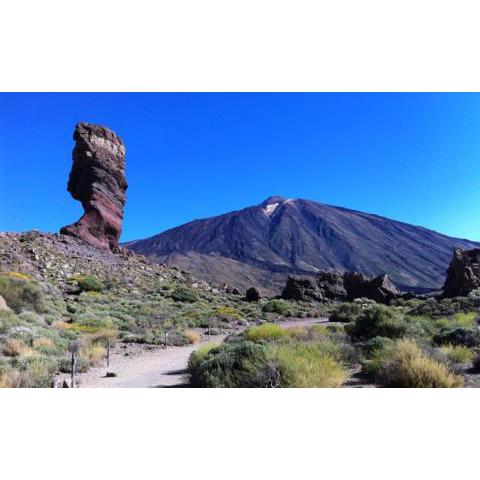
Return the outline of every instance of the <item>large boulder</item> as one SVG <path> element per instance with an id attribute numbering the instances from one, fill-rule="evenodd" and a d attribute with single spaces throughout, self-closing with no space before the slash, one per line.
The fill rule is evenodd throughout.
<path id="1" fill-rule="evenodd" d="M 344 286 L 349 300 L 352 300 L 356 298 L 367 298 L 380 303 L 388 303 L 392 300 L 398 297 L 401 293 L 390 280 L 387 275 L 379 275 L 373 278 L 368 278 L 359 273 L 345 272 L 343 277 L 344 281 Z"/>
<path id="2" fill-rule="evenodd" d="M 80 238 L 89 244 L 103 250 L 116 251 L 122 228 L 124 204 L 125 206 L 127 183 L 125 177 L 125 147 L 122 140 L 111 130 L 102 126 L 86 123 L 78 123 L 74 132 L 75 147 L 73 151 L 73 163 L 68 183 L 68 190 L 73 198 L 80 201 L 85 211 L 83 215 L 76 223 L 62 228 L 60 233 Z"/>
<path id="3" fill-rule="evenodd" d="M 443 295 L 447 297 L 464 296 L 468 295 L 471 291 L 480 288 L 480 249 L 464 250 L 458 248 L 454 248 L 452 260 L 448 269 L 446 279 L 443 288 Z"/>
<path id="4" fill-rule="evenodd" d="M 307 277 L 303 278 L 293 277 L 289 277 L 285 287 L 281 295 L 283 299 L 298 300 L 313 300 L 317 301 L 334 300 L 340 300 L 346 298 L 346 292 L 343 286 L 343 281 L 342 274 L 338 272 L 321 272 L 315 277 Z"/>

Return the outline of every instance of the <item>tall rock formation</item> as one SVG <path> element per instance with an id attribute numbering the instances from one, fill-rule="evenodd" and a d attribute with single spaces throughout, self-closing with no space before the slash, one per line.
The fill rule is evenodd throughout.
<path id="1" fill-rule="evenodd" d="M 60 230 L 61 234 L 70 235 L 81 239 L 93 246 L 103 250 L 116 250 L 121 233 L 124 207 L 126 200 L 127 183 L 125 177 L 125 147 L 122 140 L 111 130 L 102 126 L 86 123 L 80 123 L 76 125 L 73 137 L 76 143 L 72 154 L 73 162 L 68 183 L 68 190 L 73 198 L 81 202 L 85 212 L 81 218 L 74 224 L 64 227 Z"/>
<path id="2" fill-rule="evenodd" d="M 447 271 L 447 276 L 444 284 L 443 291 L 445 297 L 465 296 L 475 289 L 480 288 L 480 249 L 463 250 L 459 248 L 454 248 L 453 255 L 450 265 Z"/>

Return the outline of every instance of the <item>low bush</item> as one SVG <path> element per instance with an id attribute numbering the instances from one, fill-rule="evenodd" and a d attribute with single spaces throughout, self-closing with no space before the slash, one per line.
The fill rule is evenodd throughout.
<path id="1" fill-rule="evenodd" d="M 413 388 L 446 388 L 459 387 L 463 385 L 463 380 L 450 372 L 446 365 L 434 360 L 423 353 L 419 346 L 414 341 L 407 339 L 403 339 L 398 341 L 392 350 L 390 358 L 380 370 L 379 375 L 385 386 L 390 387 Z"/>
<path id="2" fill-rule="evenodd" d="M 193 386 L 214 388 L 218 387 L 225 388 L 231 387 L 235 388 L 262 387 L 271 386 L 276 381 L 277 373 L 273 368 L 271 374 L 266 356 L 266 346 L 248 341 L 240 342 L 226 343 L 209 350 L 200 361 L 190 361 L 190 368 L 191 382 Z"/>
<path id="3" fill-rule="evenodd" d="M 171 297 L 174 301 L 178 302 L 193 303 L 198 301 L 198 297 L 196 293 L 196 292 L 191 289 L 184 287 L 180 288 L 178 288 L 172 292 Z"/>
<path id="4" fill-rule="evenodd" d="M 53 378 L 58 370 L 58 365 L 55 359 L 44 356 L 33 356 L 31 357 L 27 357 L 20 359 L 18 363 L 15 366 L 20 373 L 19 377 L 22 383 L 20 386 L 32 388 L 46 388 L 51 387 Z"/>
<path id="5" fill-rule="evenodd" d="M 338 353 L 336 344 L 324 342 L 299 342 L 280 345 L 274 345 L 269 352 L 269 357 L 277 367 L 280 375 L 279 386 L 285 387 L 308 388 L 328 388 L 341 386 L 344 382 L 347 376 L 347 372 L 338 359 Z"/>
<path id="6" fill-rule="evenodd" d="M 47 354 L 51 353 L 55 350 L 55 346 L 53 341 L 51 338 L 45 337 L 39 337 L 34 339 L 33 338 L 32 346 L 34 349 Z"/>
<path id="7" fill-rule="evenodd" d="M 200 335 L 197 331 L 193 330 L 188 330 L 184 332 L 184 334 L 189 344 L 194 344 L 200 341 Z"/>
<path id="8" fill-rule="evenodd" d="M 362 357 L 360 362 L 362 365 L 363 372 L 374 381 L 378 373 L 388 360 L 390 356 L 390 351 L 395 343 L 392 339 L 384 337 L 374 337 L 361 345 Z"/>
<path id="9" fill-rule="evenodd" d="M 254 287 L 250 287 L 246 292 L 245 296 L 245 300 L 248 302 L 256 302 L 260 299 L 260 295 L 259 290 Z"/>
<path id="10" fill-rule="evenodd" d="M 18 322 L 18 317 L 12 312 L 0 310 L 0 335 L 7 334 L 13 326 L 17 324 Z"/>
<path id="11" fill-rule="evenodd" d="M 464 364 L 468 364 L 472 362 L 474 355 L 472 351 L 468 347 L 461 345 L 447 345 L 441 348 L 442 352 L 450 362 L 455 363 Z"/>
<path id="12" fill-rule="evenodd" d="M 30 354 L 31 350 L 23 341 L 15 339 L 10 339 L 5 342 L 2 349 L 4 356 L 15 357 L 24 356 Z"/>
<path id="13" fill-rule="evenodd" d="M 207 356 L 210 351 L 219 345 L 212 343 L 203 346 L 199 348 L 191 354 L 188 363 L 188 370 L 191 372 L 195 371 L 195 370 L 199 365 Z"/>
<path id="14" fill-rule="evenodd" d="M 292 310 L 289 304 L 281 300 L 274 299 L 268 302 L 262 307 L 262 311 L 266 313 L 275 313 L 280 315 L 289 316 L 292 314 Z"/>
<path id="15" fill-rule="evenodd" d="M 405 335 L 407 331 L 407 325 L 402 315 L 394 309 L 383 305 L 375 305 L 366 309 L 356 318 L 355 322 L 346 325 L 345 330 L 354 340 L 365 340 L 376 337 L 399 338 Z"/>
<path id="16" fill-rule="evenodd" d="M 98 343 L 91 343 L 93 344 L 84 345 L 80 350 L 80 355 L 78 355 L 92 365 L 99 363 L 105 356 L 105 347 Z"/>
<path id="17" fill-rule="evenodd" d="M 270 323 L 266 323 L 261 325 L 252 327 L 246 330 L 245 334 L 245 338 L 250 341 L 256 342 L 261 341 L 271 341 L 278 340 L 287 336 L 287 330 L 276 324 Z"/>
<path id="18" fill-rule="evenodd" d="M 78 275 L 72 278 L 77 284 L 80 292 L 102 292 L 104 289 L 104 285 L 101 281 L 94 277 L 89 275 L 84 275 L 82 276 Z"/>
<path id="19" fill-rule="evenodd" d="M 476 327 L 474 328 L 469 328 L 460 327 L 456 328 L 451 328 L 443 329 L 437 334 L 433 338 L 434 343 L 438 345 L 461 345 L 472 348 L 480 346 L 480 329 Z"/>
<path id="20" fill-rule="evenodd" d="M 43 292 L 38 284 L 33 281 L 8 275 L 0 275 L 0 295 L 3 296 L 8 306 L 18 314 L 23 308 L 42 313 L 45 309 L 45 301 Z"/>
<path id="21" fill-rule="evenodd" d="M 347 323 L 355 321 L 359 315 L 362 311 L 362 305 L 358 303 L 352 303 L 344 303 L 340 304 L 334 308 L 330 316 L 330 321 L 335 322 Z"/>

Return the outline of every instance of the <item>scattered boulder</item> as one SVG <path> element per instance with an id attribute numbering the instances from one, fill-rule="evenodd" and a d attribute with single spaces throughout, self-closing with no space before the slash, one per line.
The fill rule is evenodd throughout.
<path id="1" fill-rule="evenodd" d="M 61 234 L 74 236 L 99 249 L 113 251 L 117 249 L 122 227 L 124 204 L 125 206 L 127 183 L 125 177 L 125 148 L 122 140 L 111 130 L 102 126 L 86 123 L 78 123 L 74 132 L 75 147 L 72 154 L 73 162 L 68 183 L 68 190 L 73 198 L 81 202 L 85 212 L 81 218 L 74 224 L 64 227 L 60 230 Z"/>
<path id="2" fill-rule="evenodd" d="M 453 257 L 449 266 L 445 282 L 443 288 L 443 294 L 445 297 L 466 296 L 473 290 L 480 288 L 480 249 L 464 250 L 458 248 L 454 248 L 453 253 Z"/>
<path id="3" fill-rule="evenodd" d="M 255 302 L 259 301 L 260 297 L 260 295 L 259 290 L 254 287 L 250 287 L 246 292 L 245 297 L 246 301 L 251 302 Z"/>

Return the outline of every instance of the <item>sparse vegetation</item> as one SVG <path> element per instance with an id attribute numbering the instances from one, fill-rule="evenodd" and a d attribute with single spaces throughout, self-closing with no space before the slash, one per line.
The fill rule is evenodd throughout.
<path id="1" fill-rule="evenodd" d="M 292 308 L 289 304 L 282 300 L 278 300 L 274 299 L 269 301 L 263 306 L 262 311 L 268 313 L 275 313 L 281 315 L 288 316 L 292 315 Z"/>
<path id="2" fill-rule="evenodd" d="M 8 275 L 0 275 L 0 295 L 3 296 L 8 306 L 17 313 L 21 313 L 22 309 L 32 310 L 41 313 L 45 310 L 44 295 L 40 287 L 36 282 L 29 280 L 27 276 L 23 276 L 18 273 Z"/>
<path id="3" fill-rule="evenodd" d="M 390 358 L 381 369 L 379 374 L 386 386 L 393 387 L 422 388 L 446 388 L 459 387 L 463 385 L 462 379 L 449 371 L 446 365 L 428 357 L 413 340 L 405 339 L 398 341 L 392 349 Z"/>
<path id="4" fill-rule="evenodd" d="M 360 340 L 367 340 L 376 337 L 399 338 L 406 334 L 407 330 L 407 326 L 401 313 L 390 307 L 382 305 L 374 305 L 364 310 L 361 313 L 352 324 L 347 325 L 346 331 L 353 339 Z"/>
<path id="5" fill-rule="evenodd" d="M 171 298 L 175 301 L 180 302 L 184 302 L 193 303 L 198 301 L 198 298 L 196 293 L 192 290 L 188 288 L 178 288 L 172 293 Z"/>
<path id="6" fill-rule="evenodd" d="M 72 277 L 72 280 L 76 282 L 81 293 L 82 292 L 102 292 L 104 289 L 104 285 L 101 281 L 94 277 L 89 275 L 79 275 Z"/>

